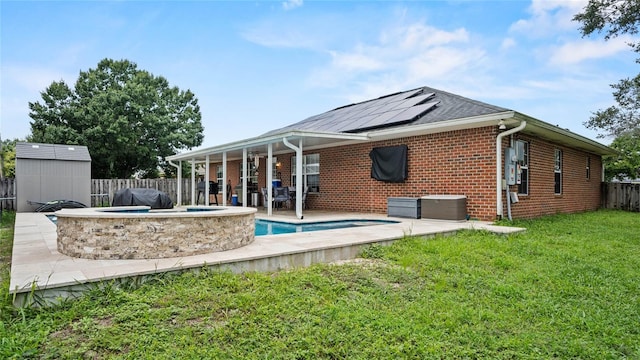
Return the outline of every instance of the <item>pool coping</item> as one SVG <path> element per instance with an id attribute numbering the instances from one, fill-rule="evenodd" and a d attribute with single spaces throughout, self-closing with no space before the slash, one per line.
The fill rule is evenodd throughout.
<path id="1" fill-rule="evenodd" d="M 258 236 L 253 243 L 240 248 L 219 252 L 176 258 L 136 260 L 93 260 L 74 258 L 60 254 L 57 250 L 55 225 L 42 213 L 16 213 L 9 293 L 13 295 L 15 306 L 54 303 L 62 298 L 73 297 L 91 284 L 107 280 L 132 278 L 167 272 L 183 271 L 205 267 L 214 267 L 238 273 L 248 271 L 273 271 L 355 258 L 363 247 L 373 243 L 388 244 L 409 235 L 434 236 L 438 234 L 451 234 L 464 229 L 477 229 L 507 234 L 525 230 L 521 228 L 497 226 L 488 222 L 474 221 L 452 221 L 421 219 L 410 219 L 391 217 L 381 214 L 306 212 L 304 221 L 287 214 L 277 214 L 270 217 L 258 212 L 256 218 L 297 223 L 353 219 L 383 219 L 400 221 L 395 224 L 385 224 L 320 231 Z"/>

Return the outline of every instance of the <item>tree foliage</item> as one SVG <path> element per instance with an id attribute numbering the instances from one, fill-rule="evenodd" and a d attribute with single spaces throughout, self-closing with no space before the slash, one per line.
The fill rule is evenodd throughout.
<path id="1" fill-rule="evenodd" d="M 63 81 L 54 82 L 41 93 L 42 102 L 29 103 L 31 121 L 31 135 L 28 140 L 34 142 L 86 145 L 92 157 L 92 178 L 128 178 L 135 174 L 142 176 L 155 175 L 159 167 L 169 174 L 175 173 L 174 169 L 166 163 L 165 158 L 183 149 L 189 149 L 201 145 L 203 139 L 200 108 L 194 95 L 190 90 L 182 91 L 175 87 L 170 87 L 166 78 L 138 69 L 136 64 L 126 60 L 115 61 L 110 59 L 103 59 L 94 70 L 81 71 L 73 89 Z"/>
<path id="2" fill-rule="evenodd" d="M 2 140 L 1 149 L 0 155 L 2 160 L 2 177 L 8 177 L 10 178 L 15 177 L 15 161 L 16 153 L 15 146 L 18 139 L 12 140 Z"/>
<path id="3" fill-rule="evenodd" d="M 640 0 L 590 0 L 582 12 L 575 15 L 573 20 L 581 23 L 580 30 L 583 36 L 588 36 L 595 32 L 604 34 L 605 41 L 625 34 L 635 35 L 639 32 L 640 18 Z M 584 125 L 590 128 L 604 130 L 605 134 L 599 136 L 619 136 L 625 134 L 632 133 L 640 128 L 640 74 L 632 78 L 622 79 L 619 83 L 611 85 L 614 90 L 614 98 L 617 104 L 606 109 L 596 111 L 593 115 Z M 634 52 L 640 53 L 640 41 L 628 43 Z M 635 61 L 640 63 L 640 58 Z"/>
<path id="4" fill-rule="evenodd" d="M 608 181 L 614 179 L 621 180 L 636 179 L 640 178 L 640 136 L 630 134 L 626 134 L 615 139 L 610 146 L 619 152 L 619 155 L 609 156 L 604 159 L 605 163 L 605 176 Z"/>

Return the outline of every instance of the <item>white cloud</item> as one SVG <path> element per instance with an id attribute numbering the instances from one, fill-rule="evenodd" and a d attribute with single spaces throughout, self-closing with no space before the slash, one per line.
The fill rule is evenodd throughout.
<path id="1" fill-rule="evenodd" d="M 287 0 L 282 3 L 283 8 L 286 10 L 291 10 L 295 8 L 299 7 L 303 5 L 303 0 Z"/>
<path id="2" fill-rule="evenodd" d="M 501 44 L 501 48 L 502 50 L 506 50 L 516 46 L 517 44 L 516 40 L 514 38 L 510 37 L 503 39 L 502 43 Z"/>
<path id="3" fill-rule="evenodd" d="M 531 14 L 531 17 L 527 19 L 521 19 L 512 24 L 509 32 L 521 33 L 528 36 L 537 37 L 547 36 L 556 34 L 560 31 L 564 32 L 569 31 L 577 31 L 578 24 L 571 19 L 583 9 L 588 0 L 533 0 L 531 5 L 528 10 Z"/>
<path id="4" fill-rule="evenodd" d="M 357 98 L 363 98 L 383 89 L 394 91 L 433 82 L 445 78 L 450 74 L 461 71 L 471 71 L 484 56 L 485 52 L 478 47 L 469 45 L 470 37 L 466 29 L 461 28 L 450 31 L 435 28 L 420 23 L 384 29 L 376 40 L 365 44 L 360 43 L 340 52 L 330 50 L 331 62 L 324 67 L 316 69 L 307 81 L 314 87 L 346 87 L 358 94 Z M 355 90 L 353 84 L 358 84 Z M 373 83 L 377 85 L 366 85 Z"/>
<path id="5" fill-rule="evenodd" d="M 580 40 L 566 43 L 554 49 L 548 61 L 554 65 L 563 65 L 580 63 L 584 60 L 606 58 L 621 52 L 626 52 L 630 51 L 628 43 L 632 40 L 625 36 L 611 39 L 608 41 L 594 40 L 596 41 L 586 40 Z"/>
<path id="6" fill-rule="evenodd" d="M 3 77 L 3 81 L 10 85 L 6 88 L 20 89 L 30 92 L 34 92 L 38 93 L 45 90 L 52 82 L 57 81 L 64 80 L 68 85 L 73 86 L 77 76 L 67 73 L 58 69 L 36 66 L 14 65 L 7 64 L 2 66 Z"/>
<path id="7" fill-rule="evenodd" d="M 375 71 L 384 68 L 384 64 L 372 57 L 366 54 L 355 52 L 357 53 L 342 53 L 331 51 L 332 59 L 333 57 L 332 64 L 333 67 L 349 71 Z"/>

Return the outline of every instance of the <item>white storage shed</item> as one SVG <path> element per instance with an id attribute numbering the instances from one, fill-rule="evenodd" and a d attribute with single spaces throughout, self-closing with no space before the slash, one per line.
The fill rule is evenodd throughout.
<path id="1" fill-rule="evenodd" d="M 28 212 L 33 211 L 38 207 L 36 203 L 45 203 L 49 201 L 60 200 L 76 201 L 89 206 L 91 198 L 91 159 L 87 146 L 29 143 L 19 141 L 16 145 L 16 158 L 15 175 L 17 186 L 16 202 L 18 212 Z"/>

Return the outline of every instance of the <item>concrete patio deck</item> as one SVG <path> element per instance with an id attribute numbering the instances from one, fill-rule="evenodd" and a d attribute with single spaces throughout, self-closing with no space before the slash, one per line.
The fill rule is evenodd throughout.
<path id="1" fill-rule="evenodd" d="M 463 229 L 480 229 L 506 234 L 521 231 L 525 229 L 496 226 L 487 222 L 392 218 L 382 214 L 334 213 L 315 211 L 305 211 L 303 220 L 297 220 L 292 211 L 277 211 L 269 218 L 260 210 L 255 217 L 296 223 L 353 219 L 386 219 L 399 221 L 399 223 L 300 233 L 258 236 L 252 244 L 237 249 L 200 255 L 176 258 L 141 260 L 93 260 L 74 258 L 60 254 L 57 250 L 56 237 L 56 226 L 42 213 L 16 213 L 10 284 L 9 292 L 14 296 L 14 306 L 54 304 L 61 299 L 77 296 L 95 283 L 107 280 L 145 277 L 154 274 L 212 267 L 236 272 L 259 271 L 273 271 L 356 258 L 364 246 L 375 243 L 385 245 L 409 235 L 434 236 L 438 234 L 451 234 Z"/>

